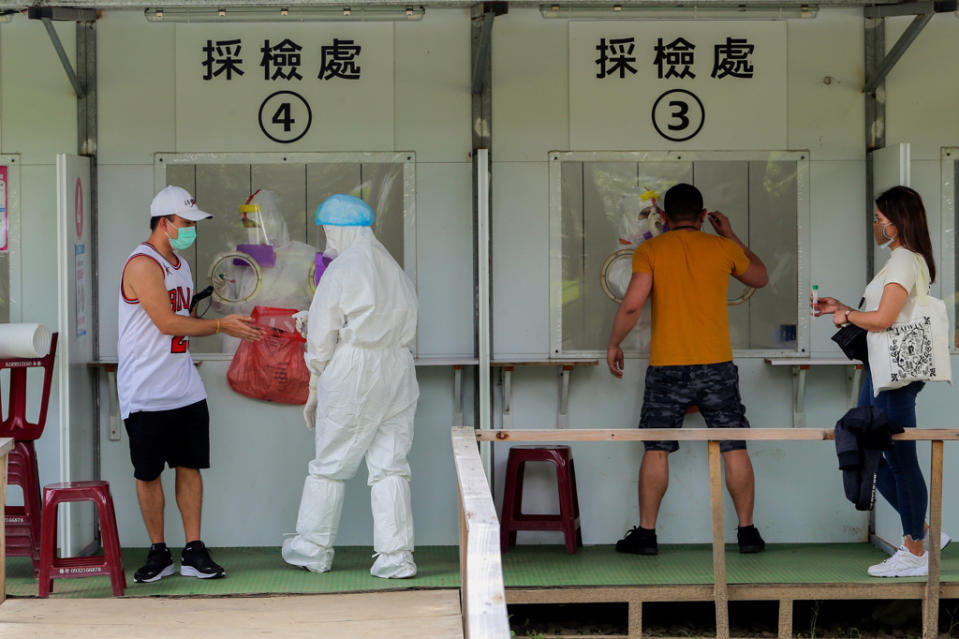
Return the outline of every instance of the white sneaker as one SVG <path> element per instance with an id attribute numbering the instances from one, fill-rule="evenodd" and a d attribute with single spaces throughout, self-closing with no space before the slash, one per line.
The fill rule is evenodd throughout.
<path id="1" fill-rule="evenodd" d="M 879 577 L 899 577 L 926 576 L 928 572 L 928 553 L 924 552 L 922 556 L 913 555 L 905 546 L 900 546 L 896 553 L 881 563 L 869 567 L 867 572 L 870 576 Z"/>

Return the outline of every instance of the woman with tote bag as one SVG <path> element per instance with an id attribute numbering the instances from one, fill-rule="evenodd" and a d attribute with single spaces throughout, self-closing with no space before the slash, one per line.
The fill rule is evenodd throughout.
<path id="1" fill-rule="evenodd" d="M 873 225 L 874 240 L 881 247 L 887 247 L 892 251 L 885 265 L 867 286 L 863 295 L 865 312 L 858 310 L 830 297 L 820 297 L 814 307 L 815 315 L 832 314 L 834 325 L 840 327 L 849 323 L 871 332 L 882 332 L 901 319 L 908 302 L 915 303 L 917 285 L 927 287 L 935 278 L 935 267 L 924 207 L 919 193 L 905 186 L 895 186 L 877 197 Z M 889 559 L 868 568 L 868 575 L 879 577 L 924 576 L 928 570 L 928 554 L 925 549 L 927 489 L 918 461 L 915 442 L 896 440 L 891 449 L 883 453 L 876 482 L 879 492 L 900 515 L 904 538 L 903 544 Z M 918 380 L 894 389 L 874 391 L 874 381 L 867 362 L 865 380 L 859 396 L 859 407 L 874 406 L 880 408 L 889 420 L 908 428 L 916 428 L 916 398 L 925 383 Z M 943 547 L 950 539 L 943 533 L 940 543 Z"/>

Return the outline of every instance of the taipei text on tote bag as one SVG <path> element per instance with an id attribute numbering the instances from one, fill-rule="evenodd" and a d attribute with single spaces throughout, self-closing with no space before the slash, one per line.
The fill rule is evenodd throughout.
<path id="1" fill-rule="evenodd" d="M 871 371 L 874 393 L 903 387 L 915 381 L 942 381 L 951 382 L 951 368 L 948 337 L 948 318 L 945 305 L 942 300 L 929 295 L 924 266 L 920 256 L 915 255 L 917 272 L 916 295 L 908 298 L 896 322 L 884 331 L 869 331 L 867 335 L 869 366 Z"/>

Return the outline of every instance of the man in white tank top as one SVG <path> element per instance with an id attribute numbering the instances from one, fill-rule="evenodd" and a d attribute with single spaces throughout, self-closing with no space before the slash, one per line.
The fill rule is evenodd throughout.
<path id="1" fill-rule="evenodd" d="M 189 353 L 189 337 L 210 335 L 221 332 L 243 339 L 258 340 L 261 334 L 248 316 L 230 315 L 220 319 L 198 319 L 189 313 L 195 287 L 189 265 L 174 251 L 189 248 L 196 238 L 195 223 L 212 216 L 198 209 L 191 195 L 181 187 L 167 186 L 151 202 L 150 238 L 132 252 L 123 269 L 119 299 L 117 387 L 122 417 L 128 433 L 140 508 L 152 545 L 145 564 L 134 575 L 135 582 L 153 582 L 175 573 L 172 556 L 164 541 L 164 495 L 160 477 L 165 463 L 176 471 L 176 498 L 184 528 L 186 545 L 181 556 L 181 574 L 208 579 L 225 576 L 225 571 L 212 560 L 200 536 L 202 487 L 201 468 L 209 468 L 209 420 L 205 390 Z"/>

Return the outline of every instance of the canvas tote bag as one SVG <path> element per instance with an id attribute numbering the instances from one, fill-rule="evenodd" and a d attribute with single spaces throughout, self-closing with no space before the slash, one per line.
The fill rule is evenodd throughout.
<path id="1" fill-rule="evenodd" d="M 869 331 L 867 337 L 869 366 L 871 371 L 874 393 L 903 387 L 915 381 L 942 381 L 951 382 L 951 368 L 948 337 L 948 318 L 944 301 L 928 294 L 928 284 L 923 261 L 919 255 L 914 255 L 917 270 L 916 295 L 908 298 L 896 322 L 884 331 Z"/>

